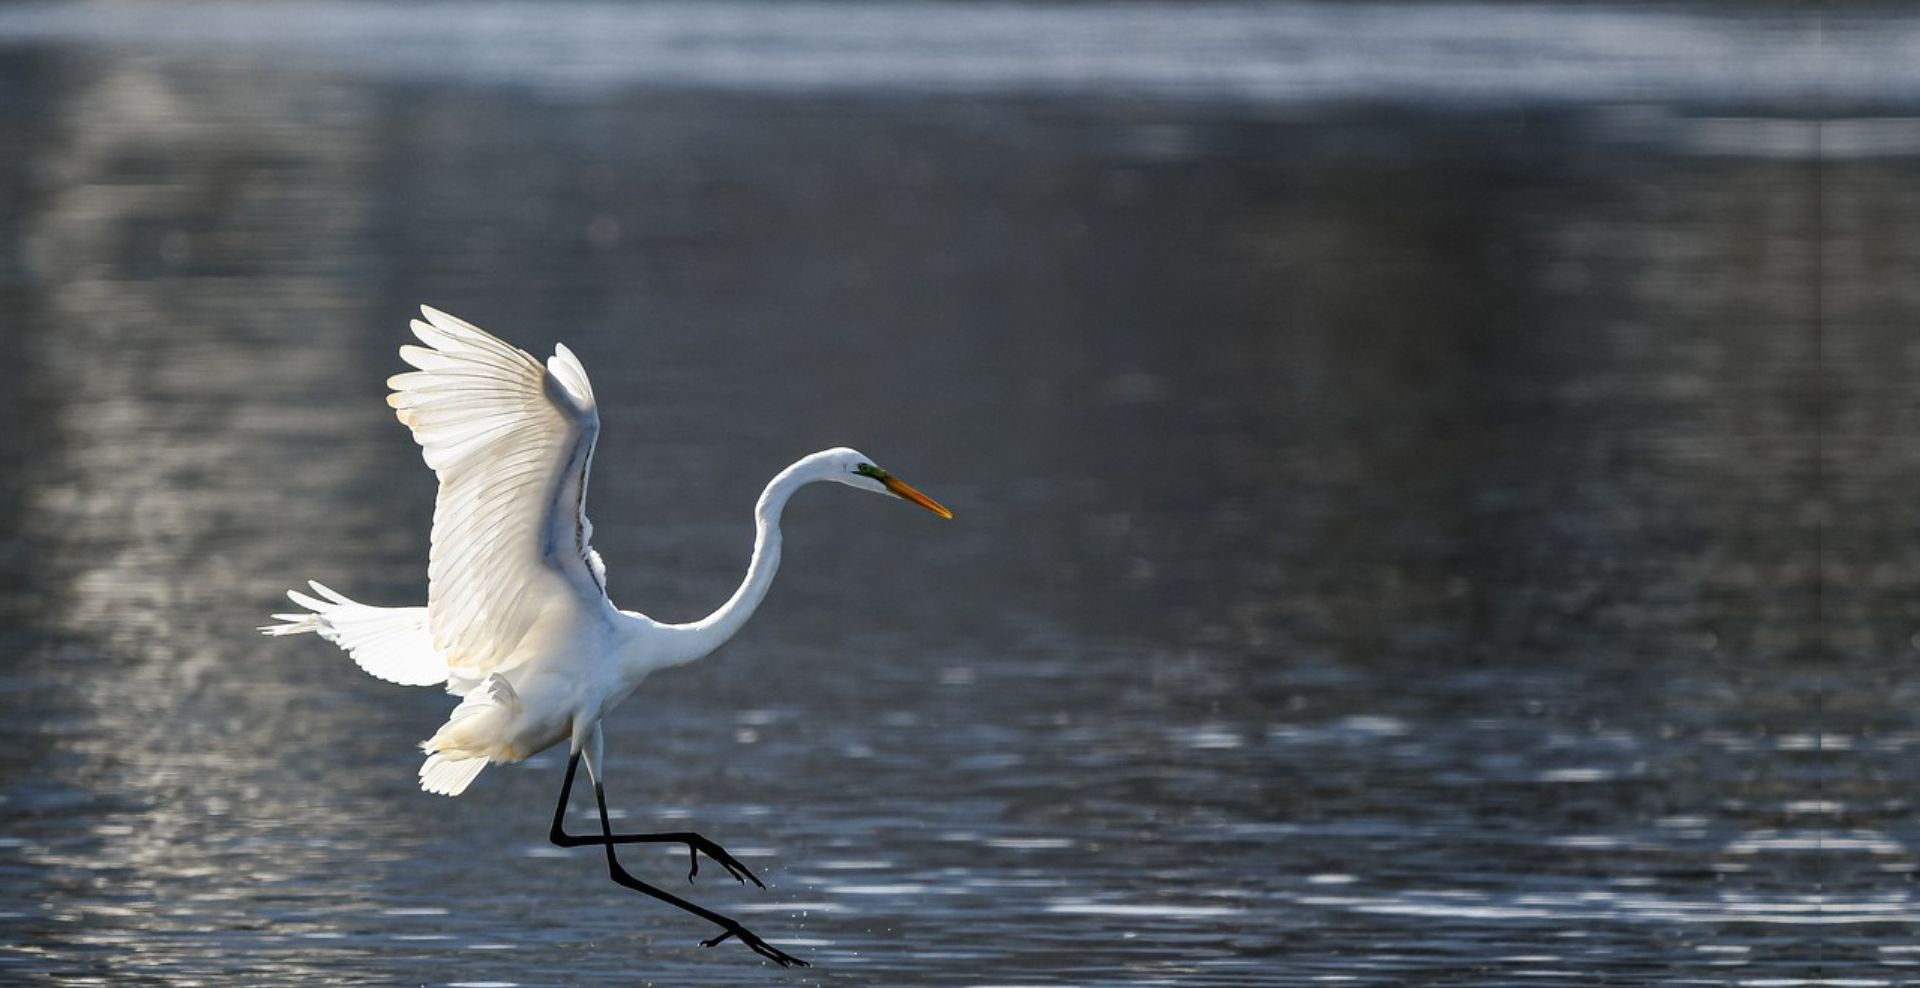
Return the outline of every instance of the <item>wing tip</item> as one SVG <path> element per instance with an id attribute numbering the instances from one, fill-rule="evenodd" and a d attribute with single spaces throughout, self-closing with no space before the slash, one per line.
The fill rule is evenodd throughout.
<path id="1" fill-rule="evenodd" d="M 421 314 L 426 322 L 439 329 L 448 330 L 473 329 L 472 325 L 461 319 L 435 307 L 423 303 L 419 306 Z"/>
<path id="2" fill-rule="evenodd" d="M 420 304 L 420 311 L 426 323 L 413 319 L 410 324 L 418 335 L 424 326 L 428 333 L 437 332 L 465 344 L 483 343 L 515 349 L 496 336 L 465 320 L 430 305 Z"/>
<path id="3" fill-rule="evenodd" d="M 273 614 L 269 616 L 285 623 L 259 626 L 256 629 L 264 636 L 277 637 L 319 631 L 319 621 L 316 615 Z"/>
<path id="4" fill-rule="evenodd" d="M 596 403 L 590 381 L 583 365 L 575 354 L 563 343 L 555 343 L 555 353 L 546 362 L 546 368 L 550 379 L 558 383 L 568 399 L 583 413 L 595 410 Z"/>

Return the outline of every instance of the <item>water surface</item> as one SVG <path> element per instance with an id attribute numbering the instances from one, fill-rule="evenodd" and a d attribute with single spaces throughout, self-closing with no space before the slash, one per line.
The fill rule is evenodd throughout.
<path id="1" fill-rule="evenodd" d="M 1912 127 L 1896 117 L 1813 125 L 1783 89 L 1741 101 L 1738 65 L 1663 62 L 1686 99 L 1620 93 L 1622 50 L 1601 46 L 1602 80 L 1506 101 L 1472 96 L 1471 58 L 1426 68 L 1439 92 L 1337 85 L 1309 100 L 1220 90 L 1203 44 L 1124 92 L 1046 83 L 832 86 L 598 74 L 557 86 L 516 69 L 408 70 L 406 54 L 322 38 L 302 57 L 246 34 L 282 15 L 204 4 L 229 27 L 189 44 L 27 7 L 0 28 L 0 676 L 0 980 L 184 984 L 1275 984 L 1900 982 L 1915 962 L 1913 642 L 1920 538 L 1903 494 L 1920 478 L 1908 272 L 1915 260 Z M 608 724 L 609 792 L 625 829 L 699 829 L 747 860 L 771 888 L 735 888 L 709 867 L 689 890 L 678 853 L 628 853 L 634 869 L 748 924 L 816 968 L 776 974 L 736 945 L 700 951 L 706 927 L 608 884 L 595 855 L 546 846 L 559 755 L 489 771 L 458 801 L 418 793 L 416 749 L 453 701 L 372 681 L 321 642 L 255 636 L 282 588 L 313 577 L 375 603 L 420 601 L 433 482 L 381 399 L 411 307 L 428 301 L 540 352 L 562 339 L 587 362 L 605 419 L 590 507 L 616 602 L 670 620 L 697 618 L 728 596 L 747 558 L 752 500 L 771 473 L 811 449 L 851 443 L 955 509 L 954 522 L 832 489 L 794 503 L 781 579 L 749 630 L 715 657 L 652 679 Z M 1515 4 L 1492 55 L 1534 59 L 1541 9 Z M 1702 16 L 1591 9 L 1631 40 Z M 473 29 L 579 39 L 516 6 Z M 1123 50 L 1076 55 L 1138 79 Z M 1228 57 L 1234 79 L 1263 66 L 1258 47 Z"/>

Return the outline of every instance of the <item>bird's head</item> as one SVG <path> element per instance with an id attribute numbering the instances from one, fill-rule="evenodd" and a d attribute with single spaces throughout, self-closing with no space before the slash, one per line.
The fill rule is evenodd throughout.
<path id="1" fill-rule="evenodd" d="M 863 490 L 893 496 L 915 504 L 945 519 L 953 518 L 951 511 L 876 465 L 872 459 L 855 450 L 843 447 L 829 451 L 823 455 L 826 474 L 824 478 Z"/>

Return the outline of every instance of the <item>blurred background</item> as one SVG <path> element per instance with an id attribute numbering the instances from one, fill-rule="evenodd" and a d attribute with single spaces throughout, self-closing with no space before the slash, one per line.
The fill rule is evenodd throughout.
<path id="1" fill-rule="evenodd" d="M 13 4 L 0 9 L 0 981 L 129 984 L 1896 984 L 1916 976 L 1914 632 L 1920 628 L 1918 261 L 1920 20 L 1894 6 L 1467 3 L 401 2 L 338 2 Z M 854 444 L 956 510 L 950 524 L 878 499 L 810 491 L 787 514 L 787 560 L 768 604 L 729 648 L 652 680 L 609 721 L 610 797 L 624 829 L 697 829 L 739 853 L 772 887 L 738 889 L 709 868 L 689 891 L 679 851 L 632 849 L 628 863 L 818 965 L 779 973 L 693 919 L 610 885 L 597 855 L 545 844 L 560 756 L 490 771 L 458 801 L 419 793 L 416 750 L 453 701 L 372 681 L 324 642 L 256 636 L 283 589 L 314 577 L 374 604 L 422 603 L 433 480 L 381 399 L 419 302 L 457 313 L 542 356 L 563 340 L 586 361 L 604 410 L 591 507 L 616 602 L 670 621 L 697 618 L 728 596 L 747 561 L 753 499 L 772 473 L 811 449 Z"/>

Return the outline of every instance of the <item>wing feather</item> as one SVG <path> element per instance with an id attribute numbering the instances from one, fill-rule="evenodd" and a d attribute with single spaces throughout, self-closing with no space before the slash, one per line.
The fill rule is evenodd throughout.
<path id="1" fill-rule="evenodd" d="M 428 628 L 435 648 L 459 675 L 483 677 L 506 662 L 544 612 L 555 606 L 604 606 L 604 568 L 590 546 L 591 526 L 584 513 L 588 469 L 599 428 L 597 409 L 584 368 L 563 345 L 546 364 L 465 321 L 423 306 L 424 319 L 410 324 L 421 345 L 402 345 L 399 356 L 414 369 L 391 376 L 388 402 L 422 448 L 422 456 L 439 477 L 429 570 Z"/>

